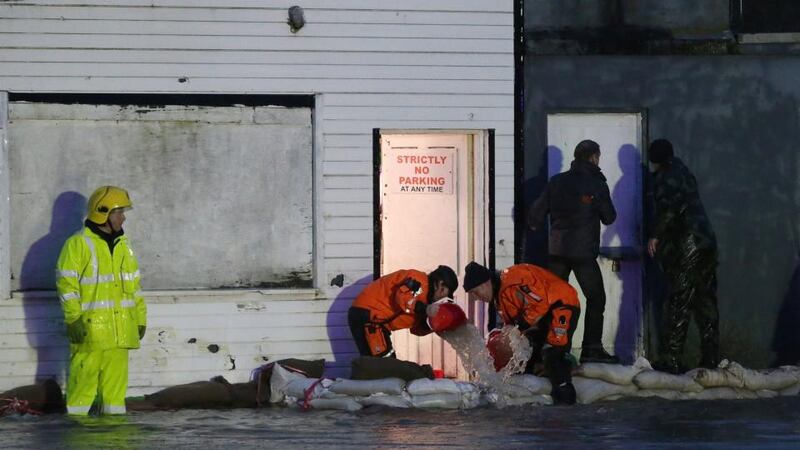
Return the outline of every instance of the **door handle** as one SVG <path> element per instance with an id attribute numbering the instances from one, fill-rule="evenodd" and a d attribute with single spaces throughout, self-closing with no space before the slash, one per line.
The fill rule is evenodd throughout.
<path id="1" fill-rule="evenodd" d="M 622 261 L 632 261 L 641 259 L 641 249 L 633 246 L 608 246 L 604 247 L 600 247 L 599 252 L 600 257 L 611 260 L 612 262 L 612 272 L 618 272 Z"/>

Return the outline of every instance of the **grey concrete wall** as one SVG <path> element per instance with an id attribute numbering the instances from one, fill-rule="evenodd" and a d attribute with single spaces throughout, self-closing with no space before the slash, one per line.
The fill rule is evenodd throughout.
<path id="1" fill-rule="evenodd" d="M 800 73 L 800 60 L 795 58 L 742 56 L 698 57 L 587 57 L 550 56 L 529 58 L 526 63 L 525 178 L 534 181 L 546 155 L 545 117 L 547 109 L 639 109 L 647 111 L 650 140 L 664 136 L 672 141 L 678 154 L 698 178 L 701 195 L 717 234 L 720 248 L 719 289 L 723 355 L 756 367 L 797 359 L 800 342 L 800 277 L 797 266 L 800 247 L 800 117 L 800 85 L 795 74 Z M 525 203 L 529 203 L 538 194 L 536 186 L 526 191 Z"/>
<path id="2" fill-rule="evenodd" d="M 729 0 L 708 0 L 700 2 L 691 0 L 528 0 L 525 3 L 525 26 L 527 30 L 569 28 L 589 28 L 608 27 L 622 24 L 637 27 L 667 29 L 677 36 L 702 36 L 719 33 L 729 29 Z"/>

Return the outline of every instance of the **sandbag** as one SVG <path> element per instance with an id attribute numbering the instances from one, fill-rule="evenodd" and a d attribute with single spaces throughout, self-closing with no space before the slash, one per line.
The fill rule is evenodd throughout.
<path id="1" fill-rule="evenodd" d="M 459 409 L 462 405 L 462 397 L 460 393 L 436 393 L 438 394 L 418 395 L 412 395 L 411 398 L 412 405 L 416 408 L 430 408 L 453 409 Z"/>
<path id="2" fill-rule="evenodd" d="M 215 381 L 202 381 L 180 385 L 172 386 L 152 394 L 145 395 L 145 400 L 156 408 L 177 409 L 182 408 L 205 409 L 226 408 L 231 406 L 234 401 L 226 382 L 221 382 L 218 377 Z"/>
<path id="3" fill-rule="evenodd" d="M 419 396 L 435 394 L 461 394 L 458 384 L 452 380 L 446 379 L 435 379 L 433 380 L 423 379 L 411 381 L 406 387 L 408 393 L 413 396 Z"/>
<path id="4" fill-rule="evenodd" d="M 550 395 L 542 394 L 536 395 L 531 395 L 523 397 L 507 398 L 503 399 L 502 404 L 497 406 L 513 406 L 536 405 L 552 405 L 553 403 L 552 397 Z"/>
<path id="5" fill-rule="evenodd" d="M 742 393 L 745 392 L 749 392 L 727 386 L 723 386 L 719 387 L 714 387 L 705 389 L 698 393 L 689 394 L 691 399 L 702 400 L 728 400 L 741 399 L 745 398 Z"/>
<path id="6" fill-rule="evenodd" d="M 321 379 L 301 378 L 289 381 L 284 390 L 286 396 L 304 400 L 308 394 L 308 399 L 321 398 L 337 398 L 347 396 L 334 393 L 329 390 L 334 381 L 327 379 Z"/>
<path id="7" fill-rule="evenodd" d="M 580 377 L 573 377 L 572 381 L 576 391 L 578 402 L 582 404 L 589 404 L 602 399 L 615 395 L 623 395 L 628 396 L 635 395 L 637 389 L 635 385 L 631 384 L 624 385 L 612 383 L 597 379 L 592 379 Z"/>
<path id="8" fill-rule="evenodd" d="M 359 399 L 358 402 L 364 406 L 372 406 L 376 405 L 397 408 L 409 408 L 412 406 L 411 397 L 406 393 L 399 395 L 394 395 L 376 394 Z"/>
<path id="9" fill-rule="evenodd" d="M 800 392 L 800 383 L 798 383 L 794 385 L 781 390 L 779 392 L 781 396 L 795 396 L 799 394 Z"/>
<path id="10" fill-rule="evenodd" d="M 692 378 L 685 375 L 675 375 L 663 372 L 652 370 L 644 370 L 636 375 L 633 379 L 633 382 L 638 388 L 646 390 L 670 390 L 684 392 L 700 392 L 704 388 Z"/>
<path id="11" fill-rule="evenodd" d="M 779 392 L 772 390 L 762 389 L 755 392 L 759 399 L 760 398 L 773 398 L 779 396 Z"/>
<path id="12" fill-rule="evenodd" d="M 602 380 L 611 383 L 622 385 L 627 385 L 631 384 L 634 377 L 643 370 L 652 369 L 650 363 L 644 357 L 640 357 L 630 366 L 626 366 L 617 364 L 599 363 L 587 363 L 579 365 L 573 372 L 573 374 L 581 377 Z"/>
<path id="13" fill-rule="evenodd" d="M 307 360 L 292 358 L 288 358 L 274 362 L 295 372 L 303 373 L 307 378 L 321 378 L 323 375 L 325 367 L 325 359 Z"/>
<path id="14" fill-rule="evenodd" d="M 403 393 L 407 382 L 398 378 L 387 378 L 379 380 L 360 380 L 338 379 L 328 388 L 334 393 L 352 396 L 358 396 L 365 397 L 376 394 L 399 395 Z"/>
<path id="15" fill-rule="evenodd" d="M 418 379 L 434 379 L 433 370 L 429 364 L 421 365 L 408 361 L 403 361 L 392 358 L 383 358 L 367 356 L 361 356 L 352 360 L 351 365 L 351 379 L 356 380 L 371 380 L 391 378 L 399 378 L 407 382 Z"/>
<path id="16" fill-rule="evenodd" d="M 270 388 L 270 383 L 272 371 L 275 365 L 279 364 L 295 372 L 303 374 L 310 378 L 320 378 L 323 376 L 325 359 L 311 360 L 306 360 L 291 358 L 287 358 L 261 366 L 253 371 L 252 379 L 256 382 L 257 389 L 256 401 L 259 406 L 270 402 L 271 391 Z"/>
<path id="17" fill-rule="evenodd" d="M 497 389 L 498 396 L 502 396 L 510 398 L 517 398 L 528 397 L 534 395 L 536 395 L 526 388 L 521 386 L 508 384 L 504 384 Z"/>
<path id="18" fill-rule="evenodd" d="M 791 366 L 786 366 L 775 369 L 763 370 L 756 370 L 745 368 L 736 362 L 731 362 L 725 369 L 738 378 L 742 380 L 745 388 L 753 391 L 762 390 L 780 390 L 788 387 L 798 382 L 798 373 L 795 367 Z"/>
<path id="19" fill-rule="evenodd" d="M 529 392 L 529 394 L 550 394 L 552 387 L 551 383 L 547 378 L 535 376 L 535 375 L 524 374 L 522 375 L 513 375 L 508 378 L 507 383 L 509 385 L 522 388 Z"/>
<path id="20" fill-rule="evenodd" d="M 740 399 L 756 399 L 760 398 L 757 392 L 756 392 L 741 388 L 735 388 L 736 391 L 739 396 Z"/>
<path id="21" fill-rule="evenodd" d="M 290 371 L 279 364 L 275 364 L 271 369 L 270 388 L 270 403 L 280 403 L 284 401 L 286 396 L 286 389 L 291 382 L 295 380 L 303 380 L 308 379 L 304 375 Z"/>
<path id="22" fill-rule="evenodd" d="M 11 399 L 15 399 L 27 402 L 30 409 L 39 413 L 64 413 L 66 409 L 64 397 L 61 389 L 58 383 L 54 379 L 50 379 L 31 385 L 22 386 L 7 391 L 0 394 L 0 408 L 9 404 Z"/>
<path id="23" fill-rule="evenodd" d="M 481 391 L 474 383 L 461 381 L 455 381 L 456 384 L 461 394 L 461 409 L 472 409 L 482 405 L 485 401 Z"/>
<path id="24" fill-rule="evenodd" d="M 657 389 L 641 389 L 636 392 L 634 396 L 643 398 L 656 397 L 661 398 L 667 400 L 685 400 L 690 398 L 686 393 L 679 390 L 663 389 L 659 388 Z"/>
<path id="25" fill-rule="evenodd" d="M 325 398 L 310 399 L 309 404 L 312 409 L 321 409 L 319 410 L 327 409 L 351 411 L 359 411 L 363 406 L 354 399 L 350 397 L 342 397 L 340 398 L 335 398 L 331 399 Z"/>
<path id="26" fill-rule="evenodd" d="M 698 368 L 690 370 L 685 374 L 705 388 L 723 387 L 740 388 L 744 388 L 744 380 L 726 369 L 730 363 L 725 359 L 716 369 Z"/>
<path id="27" fill-rule="evenodd" d="M 228 386 L 229 392 L 231 396 L 231 407 L 236 408 L 254 408 L 258 406 L 257 398 L 258 390 L 258 384 L 256 380 L 244 383 L 235 383 Z"/>

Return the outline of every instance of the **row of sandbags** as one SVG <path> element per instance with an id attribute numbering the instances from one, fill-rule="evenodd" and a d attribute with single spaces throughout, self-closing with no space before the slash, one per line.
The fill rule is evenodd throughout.
<path id="1" fill-rule="evenodd" d="M 272 373 L 270 403 L 281 404 L 307 409 L 335 409 L 351 411 L 358 410 L 366 406 L 377 405 L 400 408 L 424 408 L 469 409 L 489 404 L 512 405 L 535 404 L 552 404 L 552 399 L 549 394 L 551 389 L 549 380 L 531 375 L 518 375 L 510 377 L 502 393 L 473 383 L 442 379 L 421 378 L 408 381 L 396 377 L 370 380 L 334 379 L 313 379 L 277 365 Z"/>
<path id="2" fill-rule="evenodd" d="M 648 361 L 640 357 L 633 365 L 628 366 L 598 363 L 588 363 L 577 367 L 573 372 L 573 383 L 576 389 L 578 402 L 586 404 L 601 400 L 611 400 L 627 397 L 658 397 L 670 400 L 692 400 L 743 399 L 768 398 L 782 395 L 797 395 L 800 390 L 800 366 L 783 366 L 775 369 L 755 370 L 746 368 L 737 363 L 724 360 L 716 369 L 697 368 L 679 376 L 653 370 Z"/>
<path id="3" fill-rule="evenodd" d="M 272 375 L 270 402 L 305 408 L 355 410 L 371 405 L 380 405 L 403 408 L 433 408 L 468 409 L 484 405 L 504 406 L 534 404 L 551 404 L 551 385 L 547 379 L 530 375 L 516 375 L 509 377 L 502 386 L 495 387 L 443 379 L 419 379 L 408 381 L 396 378 L 372 380 L 328 379 L 313 379 L 277 366 Z M 748 369 L 735 362 L 724 361 L 715 369 L 698 368 L 679 376 L 653 370 L 646 358 L 640 358 L 631 366 L 597 363 L 584 364 L 575 368 L 573 379 L 579 403 L 586 404 L 601 400 L 611 400 L 627 397 L 657 397 L 670 400 L 696 400 L 768 398 L 783 395 L 797 395 L 800 390 L 800 366 L 787 366 L 765 370 Z"/>
<path id="4" fill-rule="evenodd" d="M 145 396 L 126 398 L 127 409 L 134 411 L 193 409 L 253 408 L 270 405 L 270 381 L 273 368 L 278 365 L 310 378 L 319 379 L 325 370 L 325 359 L 307 360 L 289 358 L 265 365 L 254 370 L 250 381 L 242 383 L 230 383 L 222 376 L 217 376 L 207 381 L 201 381 L 171 386 Z M 63 394 L 59 385 L 55 380 L 50 379 L 36 384 L 18 387 L 0 394 L 0 415 L 15 413 L 64 413 L 66 408 Z M 420 365 L 410 362 L 387 358 L 359 357 L 351 362 L 351 375 L 353 379 L 378 379 L 392 376 L 408 380 L 423 378 L 433 379 L 433 371 L 430 365 Z"/>

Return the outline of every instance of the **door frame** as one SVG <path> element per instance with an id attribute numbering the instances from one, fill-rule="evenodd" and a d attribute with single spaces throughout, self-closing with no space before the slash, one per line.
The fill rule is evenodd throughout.
<path id="1" fill-rule="evenodd" d="M 373 265 L 373 280 L 379 279 L 381 271 L 382 239 L 380 182 L 381 158 L 381 141 L 382 135 L 401 134 L 466 134 L 473 135 L 474 140 L 482 139 L 486 151 L 483 160 L 485 167 L 484 171 L 486 176 L 486 190 L 483 194 L 483 200 L 486 207 L 486 213 L 483 226 L 486 231 L 487 240 L 484 244 L 485 261 L 490 269 L 495 270 L 495 133 L 494 129 L 475 130 L 453 129 L 387 129 L 373 128 L 373 135 Z"/>
<path id="2" fill-rule="evenodd" d="M 641 339 L 634 353 L 648 355 L 652 353 L 652 348 L 654 325 L 652 315 L 652 307 L 653 295 L 652 288 L 647 282 L 650 265 L 645 253 L 646 237 L 648 227 L 647 188 L 648 171 L 647 156 L 647 145 L 650 140 L 648 113 L 648 108 L 626 107 L 572 107 L 570 108 L 543 108 L 542 113 L 542 120 L 536 127 L 544 138 L 545 148 L 549 145 L 548 138 L 548 116 L 558 114 L 640 114 L 640 120 L 641 138 L 638 144 L 641 153 L 642 191 L 640 202 L 642 231 L 639 244 L 642 248 L 641 263 L 642 278 L 641 283 L 641 315 L 640 331 Z M 520 192 L 518 205 L 524 212 L 525 205 L 523 197 L 522 183 L 514 187 Z M 549 165 L 549 155 L 545 149 L 544 164 Z M 538 191 L 534 196 L 541 195 Z M 524 178 L 519 181 L 524 183 Z M 520 164 L 524 165 L 524 159 Z M 515 240 L 519 241 L 519 235 Z M 527 199 L 531 201 L 536 199 Z"/>
<path id="3" fill-rule="evenodd" d="M 464 261 L 474 259 L 494 269 L 495 263 L 495 202 L 494 195 L 495 185 L 494 174 L 495 136 L 494 129 L 473 130 L 455 129 L 415 129 L 411 130 L 377 129 L 373 129 L 373 279 L 379 278 L 381 274 L 383 252 L 382 201 L 381 191 L 382 138 L 389 135 L 459 135 L 466 136 L 467 140 L 469 159 L 465 161 L 467 168 L 467 195 L 472 207 L 464 212 L 469 223 L 465 237 L 468 241 Z M 491 312 L 487 312 L 485 305 L 471 303 L 467 300 L 465 311 L 470 321 L 484 333 L 486 323 L 490 321 Z M 447 361 L 451 361 L 446 353 L 442 353 L 442 368 L 458 379 L 467 380 L 470 375 L 463 367 L 458 355 L 452 354 L 457 358 L 455 367 L 449 366 Z M 462 267 L 453 267 L 457 274 L 461 272 Z M 436 365 L 436 356 L 432 362 Z M 415 349 L 411 355 L 417 354 Z"/>

